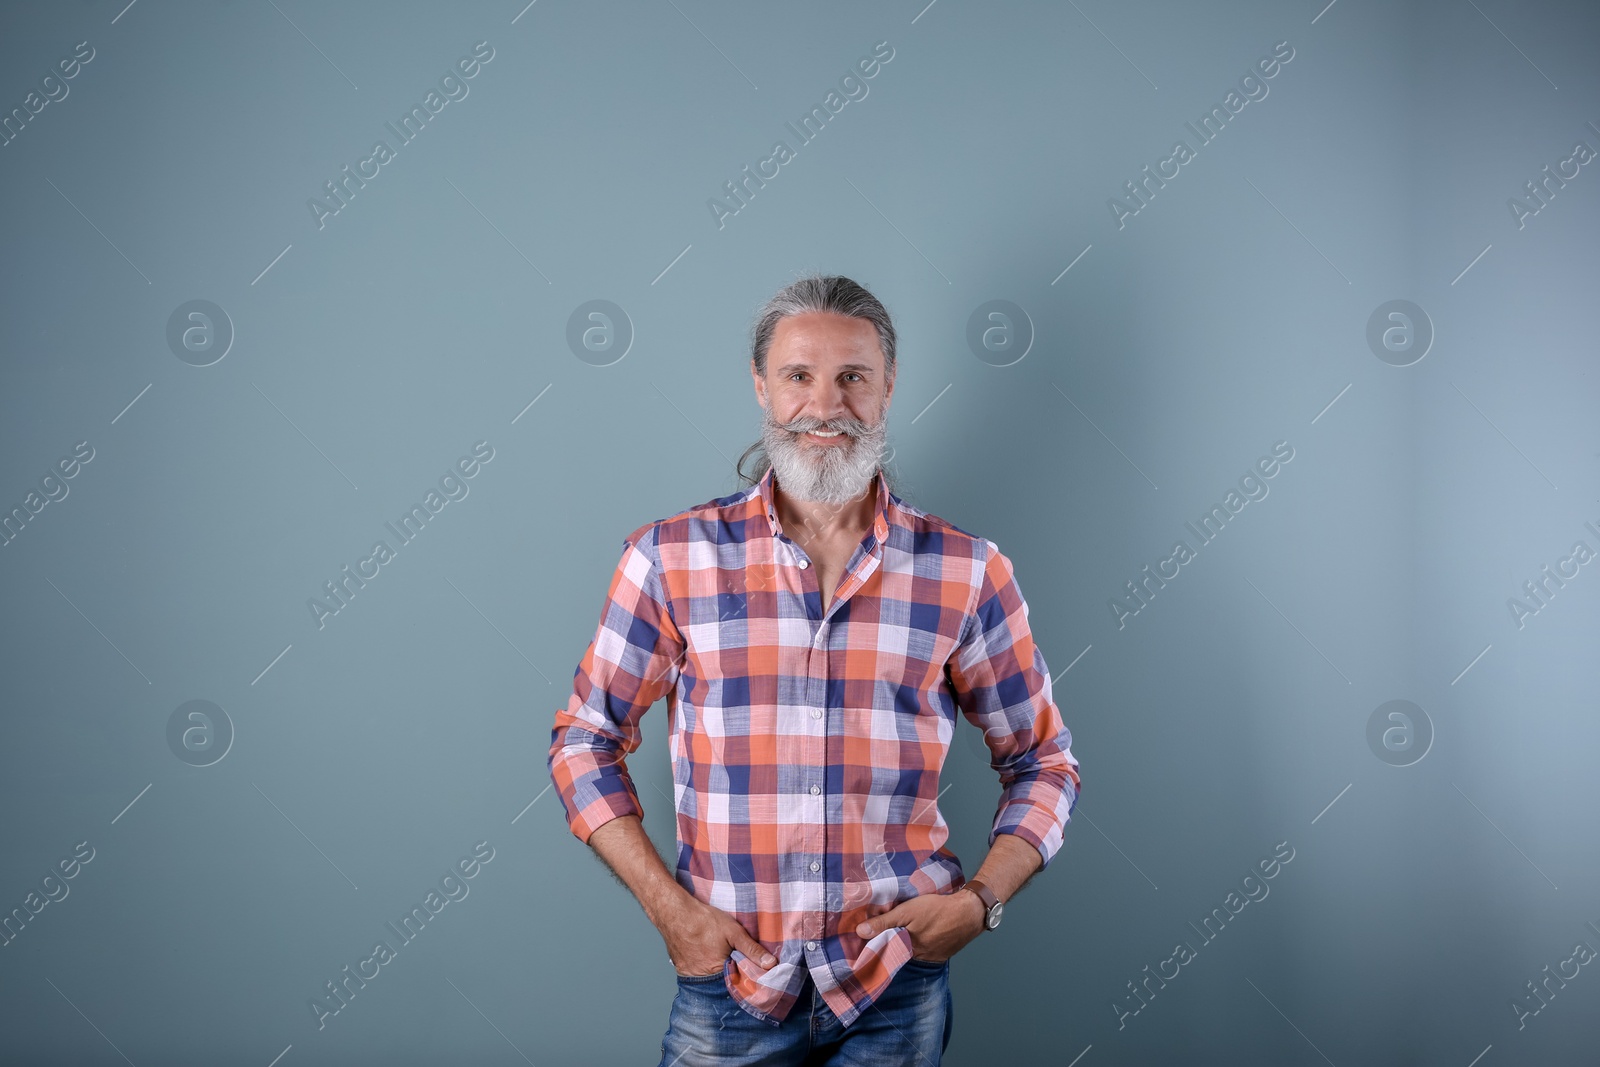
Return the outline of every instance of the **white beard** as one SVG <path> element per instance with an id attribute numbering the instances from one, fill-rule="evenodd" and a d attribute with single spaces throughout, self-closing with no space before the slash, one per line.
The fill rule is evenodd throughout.
<path id="1" fill-rule="evenodd" d="M 851 441 L 843 445 L 816 445 L 797 437 L 795 433 L 820 428 L 823 423 L 811 417 L 797 419 L 786 428 L 775 422 L 770 407 L 763 407 L 762 443 L 783 492 L 795 499 L 844 506 L 861 499 L 879 469 L 887 439 L 887 421 L 881 412 L 878 422 L 870 427 L 856 419 L 848 417 L 833 420 L 831 428 L 842 431 Z"/>

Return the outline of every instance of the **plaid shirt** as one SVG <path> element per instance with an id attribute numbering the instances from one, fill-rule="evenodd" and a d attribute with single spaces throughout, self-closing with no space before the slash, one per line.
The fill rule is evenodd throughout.
<path id="1" fill-rule="evenodd" d="M 984 734 L 1002 789 L 989 840 L 1009 832 L 1036 846 L 1046 867 L 1059 847 L 1080 788 L 1077 766 L 1010 562 L 995 545 L 903 502 L 877 477 L 875 522 L 855 549 L 826 612 L 812 561 L 778 524 L 770 468 L 758 484 L 638 528 L 625 540 L 595 635 L 575 673 L 574 692 L 556 716 L 547 763 L 572 832 L 582 841 L 612 818 L 643 812 L 624 759 L 640 745 L 639 717 L 659 698 L 666 696 L 677 836 L 676 882 L 698 899 L 729 913 L 779 961 L 765 971 L 735 948 L 724 968 L 726 987 L 743 1010 L 775 1026 L 787 1016 L 803 986 L 805 970 L 844 1027 L 869 1007 L 913 951 L 909 931 L 895 926 L 863 941 L 855 925 L 919 894 L 954 892 L 966 881 L 937 804 L 939 775 L 961 714 Z"/>

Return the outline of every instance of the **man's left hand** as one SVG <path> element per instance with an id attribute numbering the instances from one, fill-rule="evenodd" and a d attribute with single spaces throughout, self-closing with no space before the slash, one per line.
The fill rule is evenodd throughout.
<path id="1" fill-rule="evenodd" d="M 984 908 L 982 900 L 970 891 L 958 890 L 951 893 L 921 895 L 902 902 L 889 910 L 859 924 L 856 929 L 858 936 L 869 939 L 886 929 L 904 926 L 912 937 L 912 956 L 928 962 L 944 962 L 984 931 Z"/>

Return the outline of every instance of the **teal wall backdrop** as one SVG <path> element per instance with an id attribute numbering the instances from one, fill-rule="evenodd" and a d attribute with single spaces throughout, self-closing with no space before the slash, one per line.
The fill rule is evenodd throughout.
<path id="1" fill-rule="evenodd" d="M 76 0 L 0 10 L 0 185 L 6 209 L 0 325 L 0 602 L 5 606 L 0 851 L 0 1061 L 13 1064 L 655 1064 L 675 984 L 662 942 L 629 893 L 566 828 L 546 752 L 628 531 L 739 487 L 732 463 L 761 427 L 747 367 L 751 316 L 772 292 L 803 272 L 844 273 L 875 291 L 902 331 L 890 437 L 902 497 L 996 543 L 1014 562 L 1084 781 L 1062 853 L 951 966 L 956 1020 L 947 1063 L 1508 1065 L 1593 1063 L 1600 1015 L 1596 637 L 1600 632 L 1600 311 L 1600 10 L 1583 2 L 1501 0 L 794 4 Z M 961 722 L 940 804 L 969 877 L 981 861 L 999 787 L 976 730 Z M 656 844 L 673 852 L 664 706 L 630 763 Z M 382 939 L 396 956 L 334 1014 L 314 1005 Z M 381 539 L 395 551 L 342 606 L 326 592 Z M 388 929 L 433 889 L 450 902 L 408 943 Z M 436 488 L 438 514 L 407 544 L 386 529 Z M 1210 540 L 1191 530 L 1215 505 L 1228 519 Z"/>

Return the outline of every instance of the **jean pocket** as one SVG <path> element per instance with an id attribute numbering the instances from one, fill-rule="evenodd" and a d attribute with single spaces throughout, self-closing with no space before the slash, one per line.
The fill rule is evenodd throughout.
<path id="1" fill-rule="evenodd" d="M 906 961 L 906 965 L 912 965 L 926 969 L 937 970 L 945 968 L 949 962 L 948 960 L 938 961 L 930 961 L 911 956 Z"/>
<path id="2" fill-rule="evenodd" d="M 693 984 L 708 984 L 714 982 L 722 983 L 724 981 L 725 969 L 708 975 L 690 975 L 674 974 L 679 983 Z"/>

